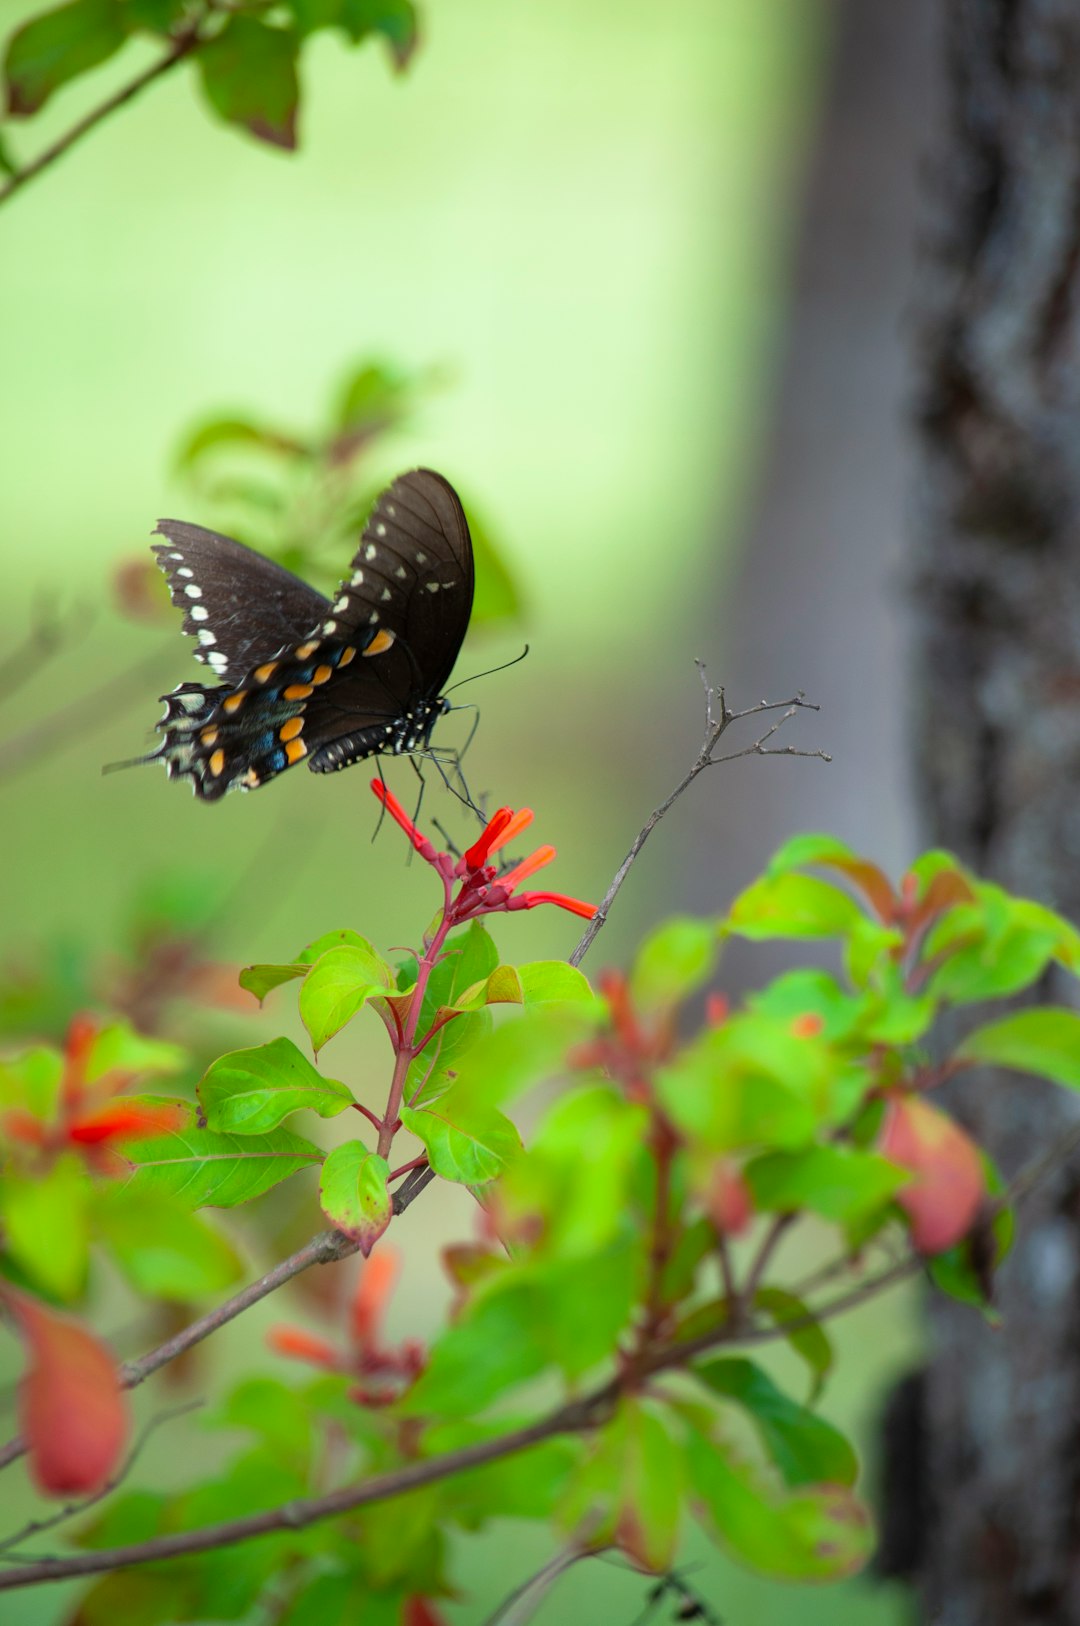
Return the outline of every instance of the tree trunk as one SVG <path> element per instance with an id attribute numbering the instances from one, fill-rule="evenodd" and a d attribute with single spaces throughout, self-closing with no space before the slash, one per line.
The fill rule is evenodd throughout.
<path id="1" fill-rule="evenodd" d="M 915 735 L 925 833 L 988 876 L 1080 919 L 1080 11 L 1080 0 L 946 0 L 942 13 L 947 127 L 934 155 L 920 294 L 921 541 L 914 589 L 918 622 Z M 1023 1207 L 1015 1249 L 1000 1274 L 998 1300 L 1004 1323 L 996 1332 L 971 1310 L 936 1297 L 932 1302 L 933 1356 L 923 1392 L 932 1504 L 919 1568 L 926 1620 L 946 1626 L 1080 1625 L 1080 1168 L 1073 1166 L 1038 1191 Z M 1017 1080 L 981 1078 L 958 1097 L 959 1109 L 1007 1174 L 1058 1136 L 1077 1110 L 1070 1097 Z"/>

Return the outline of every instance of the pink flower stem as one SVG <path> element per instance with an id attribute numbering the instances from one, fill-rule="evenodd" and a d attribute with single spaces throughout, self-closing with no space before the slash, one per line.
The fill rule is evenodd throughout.
<path id="1" fill-rule="evenodd" d="M 416 1033 L 428 981 L 439 960 L 444 942 L 452 926 L 457 923 L 451 909 L 451 879 L 444 875 L 444 908 L 441 921 L 418 964 L 417 978 L 399 1043 L 396 1047 L 395 1063 L 384 1116 L 379 1128 L 378 1154 L 386 1160 L 399 1125 L 399 1115 L 409 1067 L 422 1048 L 422 1043 L 416 1044 Z"/>

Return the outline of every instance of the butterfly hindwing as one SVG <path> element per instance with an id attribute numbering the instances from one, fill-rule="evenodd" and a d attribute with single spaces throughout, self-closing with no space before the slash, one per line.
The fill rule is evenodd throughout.
<path id="1" fill-rule="evenodd" d="M 301 760 L 316 772 L 335 771 L 367 756 L 425 748 L 434 721 L 446 707 L 438 693 L 449 676 L 467 628 L 473 595 L 473 560 L 467 522 L 453 487 L 431 470 L 416 470 L 400 477 L 378 498 L 347 576 L 332 603 L 283 568 L 226 537 L 172 520 L 160 525 L 170 545 L 156 548 L 175 602 L 185 610 L 185 629 L 200 638 L 203 656 L 224 681 L 217 687 L 186 683 L 166 699 L 162 744 L 156 755 L 167 763 L 170 775 L 190 778 L 200 799 L 215 800 L 232 788 L 255 788 Z"/>

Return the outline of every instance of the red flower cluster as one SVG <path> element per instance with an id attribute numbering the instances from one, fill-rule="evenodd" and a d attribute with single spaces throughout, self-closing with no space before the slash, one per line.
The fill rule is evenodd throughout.
<path id="1" fill-rule="evenodd" d="M 382 1342 L 382 1321 L 398 1267 L 398 1254 L 384 1245 L 372 1253 L 361 1268 L 349 1310 L 346 1347 L 338 1348 L 325 1338 L 289 1324 L 275 1326 L 267 1333 L 267 1342 L 277 1353 L 313 1364 L 325 1370 L 353 1375 L 362 1380 L 349 1393 L 358 1404 L 378 1408 L 392 1403 L 419 1374 L 425 1363 L 425 1352 L 419 1343 L 410 1339 L 394 1350 Z"/>
<path id="2" fill-rule="evenodd" d="M 588 920 L 597 913 L 595 905 L 554 892 L 514 892 L 523 881 L 556 858 L 555 847 L 544 845 L 501 877 L 489 860 L 533 822 L 532 810 L 501 808 L 492 816 L 477 841 L 456 862 L 450 854 L 439 852 L 429 838 L 423 835 L 381 779 L 372 780 L 372 790 L 385 809 L 406 834 L 418 854 L 438 872 L 448 890 L 456 882 L 461 883 L 447 907 L 447 918 L 456 926 L 489 913 L 528 909 L 548 902 Z"/>
<path id="3" fill-rule="evenodd" d="M 113 1070 L 90 1082 L 86 1075 L 100 1028 L 93 1017 L 81 1015 L 72 1018 L 64 1041 L 64 1068 L 53 1121 L 49 1122 L 24 1108 L 13 1108 L 2 1115 L 0 1125 L 3 1135 L 35 1162 L 47 1163 L 66 1150 L 75 1150 L 100 1172 L 111 1172 L 112 1146 L 116 1141 L 150 1137 L 178 1127 L 185 1117 L 181 1106 L 111 1099 L 133 1082 L 134 1075 Z"/>

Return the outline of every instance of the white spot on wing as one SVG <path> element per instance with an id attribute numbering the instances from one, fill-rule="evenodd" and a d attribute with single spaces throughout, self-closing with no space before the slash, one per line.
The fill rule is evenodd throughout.
<path id="1" fill-rule="evenodd" d="M 334 608 L 336 613 L 341 614 L 345 612 L 349 606 L 349 600 L 347 596 L 343 596 L 335 603 Z"/>
<path id="2" fill-rule="evenodd" d="M 188 585 L 184 588 L 185 595 L 191 599 L 196 600 L 202 598 L 202 588 L 192 583 Z"/>
<path id="3" fill-rule="evenodd" d="M 390 601 L 392 597 L 391 592 L 389 588 L 384 588 L 381 595 L 381 601 Z"/>
<path id="4" fill-rule="evenodd" d="M 200 645 L 207 647 L 216 644 L 216 637 L 213 631 L 207 628 L 199 629 L 197 636 Z"/>
<path id="5" fill-rule="evenodd" d="M 182 566 L 177 569 L 175 573 L 178 577 L 187 578 L 193 578 L 194 572 L 188 567 Z"/>
<path id="6" fill-rule="evenodd" d="M 381 522 L 375 525 L 375 534 L 381 537 L 387 535 L 387 527 Z"/>
<path id="7" fill-rule="evenodd" d="M 401 579 L 406 579 L 407 572 L 405 567 L 400 565 L 395 569 L 395 576 Z"/>
<path id="8" fill-rule="evenodd" d="M 324 635 L 331 635 L 337 631 L 337 623 L 333 620 L 328 620 L 322 628 Z"/>
<path id="9" fill-rule="evenodd" d="M 204 606 L 196 604 L 192 606 L 189 612 L 192 620 L 200 622 L 207 620 L 209 613 Z"/>
<path id="10" fill-rule="evenodd" d="M 364 557 L 369 561 L 373 560 L 376 556 L 377 550 L 375 544 L 369 543 L 364 547 Z"/>
<path id="11" fill-rule="evenodd" d="M 378 623 L 379 619 L 379 614 L 377 610 L 373 610 L 369 617 L 369 624 L 374 625 Z"/>
<path id="12" fill-rule="evenodd" d="M 427 555 L 421 551 L 417 551 L 416 558 L 417 563 L 422 565 L 427 563 Z"/>
<path id="13" fill-rule="evenodd" d="M 351 579 L 352 585 L 359 587 L 363 584 L 364 576 L 362 569 L 357 569 L 353 574 Z"/>

